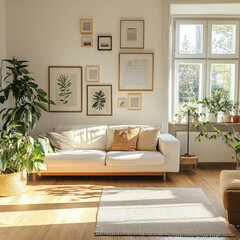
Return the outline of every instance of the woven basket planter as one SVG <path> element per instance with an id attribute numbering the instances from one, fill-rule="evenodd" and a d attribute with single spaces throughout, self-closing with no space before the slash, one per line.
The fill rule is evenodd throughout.
<path id="1" fill-rule="evenodd" d="M 26 170 L 22 170 L 22 171 L 14 173 L 6 174 L 0 174 L 0 196 L 3 197 L 11 196 L 16 195 L 24 191 L 25 191 L 26 187 L 27 179 L 27 175 Z"/>

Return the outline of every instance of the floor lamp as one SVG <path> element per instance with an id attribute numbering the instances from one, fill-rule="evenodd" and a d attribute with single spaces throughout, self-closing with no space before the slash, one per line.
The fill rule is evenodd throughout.
<path id="1" fill-rule="evenodd" d="M 187 152 L 183 155 L 181 156 L 185 157 L 189 157 L 193 156 L 189 154 L 189 141 L 190 127 L 190 110 L 188 110 L 188 121 L 187 128 L 188 126 L 187 137 Z"/>

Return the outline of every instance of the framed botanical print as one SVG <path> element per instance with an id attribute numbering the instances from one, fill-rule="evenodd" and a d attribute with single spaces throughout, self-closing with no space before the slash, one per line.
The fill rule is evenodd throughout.
<path id="1" fill-rule="evenodd" d="M 48 70 L 49 92 L 49 98 L 55 102 L 55 105 L 49 105 L 49 112 L 82 112 L 82 66 L 49 66 Z"/>
<path id="2" fill-rule="evenodd" d="M 80 19 L 80 33 L 83 34 L 92 34 L 93 32 L 93 19 Z"/>
<path id="3" fill-rule="evenodd" d="M 93 37 L 91 36 L 82 36 L 81 39 L 81 46 L 84 47 L 93 47 Z"/>
<path id="4" fill-rule="evenodd" d="M 142 95 L 137 93 L 135 94 L 128 94 L 128 109 L 131 110 L 141 110 Z"/>
<path id="5" fill-rule="evenodd" d="M 144 47 L 144 20 L 120 20 L 120 48 L 123 49 L 143 49 Z"/>
<path id="6" fill-rule="evenodd" d="M 86 78 L 86 82 L 100 82 L 100 67 L 98 66 L 86 66 L 86 74 L 85 72 Z"/>
<path id="7" fill-rule="evenodd" d="M 126 108 L 127 106 L 127 99 L 125 98 L 118 98 L 117 103 L 118 108 Z"/>
<path id="8" fill-rule="evenodd" d="M 152 53 L 119 53 L 119 76 L 118 87 L 119 91 L 153 91 L 153 83 L 154 75 L 153 77 L 154 69 L 154 54 Z"/>
<path id="9" fill-rule="evenodd" d="M 112 49 L 112 36 L 98 36 L 98 50 L 101 51 L 111 51 Z"/>
<path id="10" fill-rule="evenodd" d="M 112 116 L 112 85 L 87 85 L 87 116 Z"/>

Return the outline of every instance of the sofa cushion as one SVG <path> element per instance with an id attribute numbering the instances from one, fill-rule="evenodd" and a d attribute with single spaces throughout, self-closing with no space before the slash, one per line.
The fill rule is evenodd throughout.
<path id="1" fill-rule="evenodd" d="M 47 166 L 50 165 L 56 165 L 63 166 L 65 165 L 70 166 L 68 165 L 77 166 L 92 166 L 105 165 L 106 153 L 105 151 L 97 150 L 76 150 L 74 151 L 68 151 L 53 153 L 47 154 L 44 158 L 45 163 Z"/>
<path id="2" fill-rule="evenodd" d="M 159 152 L 155 151 L 156 152 L 150 151 L 133 151 L 135 152 L 129 151 L 111 151 L 107 153 L 106 160 L 106 165 L 109 166 L 144 166 L 142 165 L 150 166 L 155 165 L 159 166 L 164 164 L 164 159 L 163 155 Z"/>
<path id="3" fill-rule="evenodd" d="M 111 150 L 114 139 L 114 133 L 116 129 L 122 130 L 126 130 L 129 128 L 127 127 L 136 128 L 143 128 L 145 129 L 152 128 L 150 129 L 157 128 L 159 127 L 155 125 L 150 126 L 152 125 L 110 125 L 112 126 L 108 126 L 106 131 L 107 135 L 106 144 L 106 150 L 109 151 Z"/>
<path id="4" fill-rule="evenodd" d="M 158 139 L 160 131 L 160 128 L 154 128 L 152 129 L 141 129 L 139 133 L 137 145 L 137 150 L 146 151 L 157 151 L 157 147 Z"/>
<path id="5" fill-rule="evenodd" d="M 106 146 L 106 132 L 107 126 L 105 125 L 86 125 L 82 124 L 84 125 L 70 125 L 60 126 L 54 127 L 54 131 L 59 132 L 63 131 L 72 130 L 73 132 L 73 136 L 75 144 L 77 147 L 77 149 L 84 149 L 105 150 Z"/>
<path id="6" fill-rule="evenodd" d="M 128 130 L 117 130 L 116 128 L 114 135 L 114 141 L 112 147 L 112 151 L 135 151 L 138 137 L 139 132 L 139 128 L 128 128 Z"/>
<path id="7" fill-rule="evenodd" d="M 71 131 L 67 131 L 60 133 L 52 132 L 48 132 L 46 133 L 47 137 L 54 148 L 54 150 L 75 150 L 76 148 L 76 146 L 73 137 L 73 132 Z"/>

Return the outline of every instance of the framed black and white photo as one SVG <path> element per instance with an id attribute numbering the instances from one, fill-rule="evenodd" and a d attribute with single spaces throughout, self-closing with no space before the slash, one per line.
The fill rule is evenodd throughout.
<path id="1" fill-rule="evenodd" d="M 90 37 L 86 36 L 82 36 L 84 37 L 81 37 L 81 46 L 84 47 L 93 47 L 93 39 L 90 35 Z"/>
<path id="2" fill-rule="evenodd" d="M 142 95 L 138 93 L 135 94 L 133 93 L 129 94 L 128 95 L 128 110 L 141 110 Z"/>
<path id="3" fill-rule="evenodd" d="M 119 53 L 119 76 L 118 87 L 119 91 L 153 91 L 153 82 L 154 76 L 153 78 L 154 66 L 154 54 L 152 53 Z"/>
<path id="4" fill-rule="evenodd" d="M 98 50 L 101 51 L 111 51 L 112 49 L 112 36 L 98 36 Z"/>
<path id="5" fill-rule="evenodd" d="M 48 93 L 49 98 L 55 102 L 55 105 L 49 104 L 49 112 L 82 112 L 82 66 L 49 66 L 48 70 L 49 78 L 49 95 Z"/>
<path id="6" fill-rule="evenodd" d="M 80 33 L 83 34 L 92 34 L 93 32 L 93 19 L 80 19 Z"/>
<path id="7" fill-rule="evenodd" d="M 86 82 L 94 82 L 92 83 L 100 82 L 100 67 L 98 66 L 86 66 Z"/>
<path id="8" fill-rule="evenodd" d="M 144 20 L 120 20 L 120 48 L 123 49 L 143 49 L 144 47 Z"/>
<path id="9" fill-rule="evenodd" d="M 87 85 L 87 116 L 112 116 L 112 85 Z"/>
<path id="10" fill-rule="evenodd" d="M 118 108 L 126 108 L 127 106 L 127 99 L 125 98 L 118 98 L 117 103 Z"/>

